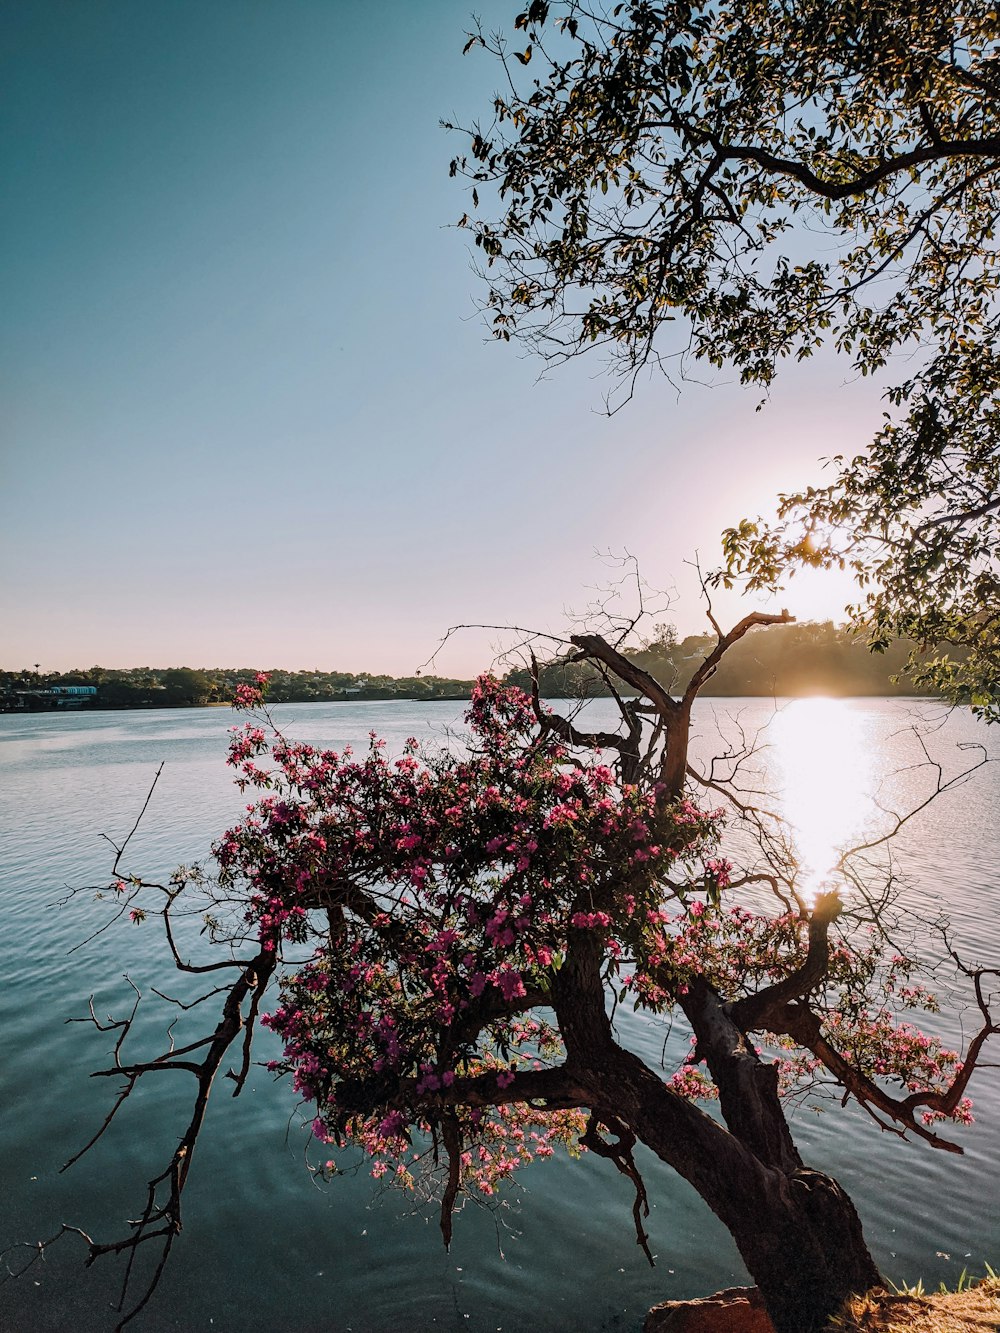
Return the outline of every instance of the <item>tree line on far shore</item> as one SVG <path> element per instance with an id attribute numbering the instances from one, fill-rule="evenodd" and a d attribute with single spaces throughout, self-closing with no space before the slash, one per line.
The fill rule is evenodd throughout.
<path id="1" fill-rule="evenodd" d="M 841 624 L 809 621 L 769 627 L 767 633 L 753 631 L 731 648 L 700 693 L 716 697 L 766 696 L 787 697 L 818 694 L 845 697 L 925 694 L 926 688 L 917 689 L 905 671 L 912 644 L 902 639 L 889 644 L 883 653 L 871 652 L 865 639 Z M 690 635 L 680 640 L 673 626 L 663 623 L 641 647 L 628 649 L 630 658 L 672 693 L 681 693 L 691 676 L 717 645 L 713 634 Z M 539 691 L 542 697 L 596 697 L 610 694 L 608 686 L 593 664 L 574 652 L 539 665 Z M 508 682 L 529 690 L 531 672 L 526 668 L 509 672 Z M 622 681 L 622 694 L 635 693 Z"/>
<path id="2" fill-rule="evenodd" d="M 883 653 L 870 653 L 864 638 L 828 621 L 773 626 L 767 634 L 752 633 L 732 649 L 702 692 L 714 696 L 797 696 L 807 694 L 842 696 L 912 695 L 919 692 L 904 670 L 912 645 L 902 640 L 891 643 Z M 255 683 L 259 668 L 94 668 L 66 672 L 0 671 L 0 706 L 35 711 L 58 706 L 53 688 L 91 685 L 97 692 L 76 706 L 102 709 L 205 706 L 230 702 L 238 685 Z M 403 699 L 432 700 L 469 698 L 473 681 L 432 675 L 399 676 L 314 670 L 269 670 L 268 700 L 273 703 Z M 679 691 L 715 645 L 714 635 L 700 634 L 679 639 L 673 625 L 658 625 L 652 638 L 630 651 L 633 659 L 671 691 Z M 601 697 L 610 693 L 606 682 L 589 662 L 576 660 L 573 652 L 539 664 L 539 689 L 543 698 Z M 504 680 L 529 690 L 531 674 L 526 666 L 509 669 Z M 634 692 L 622 682 L 623 694 Z"/>
<path id="3" fill-rule="evenodd" d="M 41 673 L 37 670 L 0 671 L 0 707 L 41 711 L 67 704 L 51 691 L 66 687 L 93 687 L 97 693 L 74 702 L 75 707 L 106 709 L 131 708 L 192 707 L 231 703 L 238 685 L 255 684 L 260 668 L 163 668 L 141 667 L 116 669 L 97 666 L 63 673 Z M 434 676 L 393 677 L 385 675 L 314 670 L 292 671 L 270 669 L 269 702 L 311 702 L 405 698 L 414 699 L 466 699 L 474 682 Z"/>

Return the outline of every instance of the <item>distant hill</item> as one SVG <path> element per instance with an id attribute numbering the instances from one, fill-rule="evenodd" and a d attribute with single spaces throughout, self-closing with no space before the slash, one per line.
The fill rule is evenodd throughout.
<path id="1" fill-rule="evenodd" d="M 755 629 L 731 648 L 701 694 L 719 696 L 764 696 L 791 697 L 807 695 L 852 696 L 910 695 L 917 692 L 903 674 L 911 645 L 899 640 L 881 654 L 871 653 L 863 640 L 844 627 L 828 621 L 795 623 Z M 695 670 L 717 643 L 713 635 L 694 635 L 678 641 L 671 626 L 659 626 L 657 638 L 627 650 L 629 657 L 674 693 L 680 693 Z M 610 693 L 594 667 L 571 661 L 572 654 L 542 664 L 539 689 L 543 697 L 596 697 Z M 511 671 L 505 679 L 526 689 L 531 688 L 528 669 Z M 633 692 L 622 682 L 622 693 Z"/>

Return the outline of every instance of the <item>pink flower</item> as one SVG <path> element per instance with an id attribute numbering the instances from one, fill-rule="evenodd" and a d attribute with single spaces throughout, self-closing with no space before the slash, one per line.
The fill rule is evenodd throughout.
<path id="1" fill-rule="evenodd" d="M 512 968 L 506 967 L 492 975 L 493 984 L 501 991 L 506 1001 L 510 1002 L 526 994 L 520 972 Z"/>
<path id="2" fill-rule="evenodd" d="M 599 927 L 605 928 L 611 924 L 611 919 L 609 915 L 602 911 L 588 913 L 576 912 L 571 918 L 571 923 L 574 927 L 582 929 Z"/>
<path id="3" fill-rule="evenodd" d="M 392 1111 L 379 1123 L 378 1130 L 379 1134 L 386 1138 L 395 1137 L 401 1135 L 405 1125 L 404 1117 L 400 1111 Z"/>

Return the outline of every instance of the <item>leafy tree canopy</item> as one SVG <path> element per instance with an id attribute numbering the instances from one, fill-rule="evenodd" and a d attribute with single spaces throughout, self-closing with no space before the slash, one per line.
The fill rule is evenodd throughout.
<path id="1" fill-rule="evenodd" d="M 941 0 L 822 0 L 638 3 L 601 7 L 536 0 L 514 21 L 514 42 L 478 29 L 468 40 L 502 60 L 506 84 L 494 100 L 492 125 L 473 127 L 451 170 L 472 180 L 471 211 L 461 219 L 485 257 L 486 303 L 497 338 L 517 337 L 554 362 L 598 346 L 610 357 L 626 398 L 640 369 L 654 363 L 683 375 L 691 361 L 735 367 L 747 384 L 770 385 L 782 358 L 807 358 L 827 341 L 862 374 L 887 383 L 885 424 L 859 457 L 835 459 L 830 485 L 782 497 L 776 524 L 744 521 L 726 534 L 727 579 L 771 587 L 798 564 L 852 566 L 867 592 L 856 616 L 867 623 L 876 649 L 902 634 L 925 648 L 964 644 L 960 662 L 945 651 L 924 656 L 918 673 L 969 694 L 986 714 L 996 716 L 1000 587 L 997 564 L 1000 451 L 996 225 L 1000 158 L 1000 34 L 992 5 Z"/>

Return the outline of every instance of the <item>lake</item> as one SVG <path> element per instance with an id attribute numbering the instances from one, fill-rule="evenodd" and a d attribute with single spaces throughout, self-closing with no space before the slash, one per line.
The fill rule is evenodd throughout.
<path id="1" fill-rule="evenodd" d="M 390 1191 L 378 1196 L 363 1166 L 319 1188 L 304 1165 L 308 1139 L 289 1086 L 260 1069 L 236 1102 L 219 1082 L 185 1197 L 185 1227 L 154 1300 L 132 1328 L 382 1333 L 392 1330 L 638 1330 L 650 1305 L 747 1280 L 730 1236 L 687 1185 L 647 1153 L 641 1160 L 653 1211 L 648 1224 L 657 1266 L 651 1270 L 633 1240 L 631 1188 L 608 1161 L 556 1158 L 521 1172 L 521 1187 L 494 1211 L 469 1205 L 457 1219 L 451 1253 L 443 1251 L 435 1212 L 411 1214 L 408 1197 Z M 78 948 L 106 917 L 89 892 L 65 901 L 67 887 L 107 885 L 113 854 L 101 833 L 120 841 L 132 826 L 160 762 L 165 768 L 125 865 L 152 877 L 205 856 L 210 840 L 239 817 L 244 802 L 224 765 L 230 711 L 202 710 L 0 716 L 0 880 L 4 987 L 0 1048 L 4 1137 L 0 1244 L 51 1236 L 63 1221 L 110 1240 L 141 1207 L 145 1181 L 168 1160 L 183 1121 L 190 1080 L 176 1075 L 138 1092 L 98 1147 L 65 1175 L 58 1168 L 94 1133 L 111 1103 L 115 1081 L 87 1077 L 107 1062 L 114 1037 L 64 1020 L 85 1014 L 92 994 L 97 1015 L 126 1013 L 132 1004 L 125 972 L 142 988 L 173 985 L 155 923 L 117 928 Z M 702 762 L 769 722 L 750 782 L 778 789 L 811 884 L 822 885 L 841 845 L 877 835 L 896 812 L 920 803 L 935 784 L 937 762 L 946 781 L 976 757 L 969 745 L 985 744 L 1000 753 L 1000 739 L 964 711 L 906 700 L 801 700 L 777 711 L 769 700 L 711 700 L 698 704 L 695 750 Z M 836 1174 L 858 1205 L 876 1262 L 890 1278 L 934 1285 L 1000 1260 L 997 1164 L 1000 1160 L 1000 1078 L 986 1068 L 971 1085 L 978 1123 L 953 1132 L 967 1150 L 962 1158 L 887 1135 L 858 1110 L 797 1108 L 792 1129 L 807 1164 Z M 947 910 L 958 943 L 972 961 L 1000 960 L 1000 765 L 990 764 L 908 822 L 893 849 L 909 924 L 930 948 L 926 922 Z M 111 1329 L 119 1268 L 110 1260 L 84 1271 L 82 1246 L 68 1237 L 18 1281 L 0 1286 L 0 1328 L 21 1331 Z M 327 746 L 363 745 L 374 728 L 397 750 L 409 734 L 438 739 L 459 720 L 462 704 L 401 702 L 279 706 L 274 712 L 290 735 Z M 621 1020 L 623 1037 L 649 1062 L 662 1058 L 663 1024 L 630 1013 Z M 937 1028 L 954 1040 L 975 1028 L 975 1014 L 948 1012 Z M 687 1046 L 675 1032 L 665 1051 L 669 1069 Z M 602 700 L 589 707 L 596 723 L 611 717 Z M 263 1033 L 258 1059 L 275 1054 L 273 1041 Z"/>

